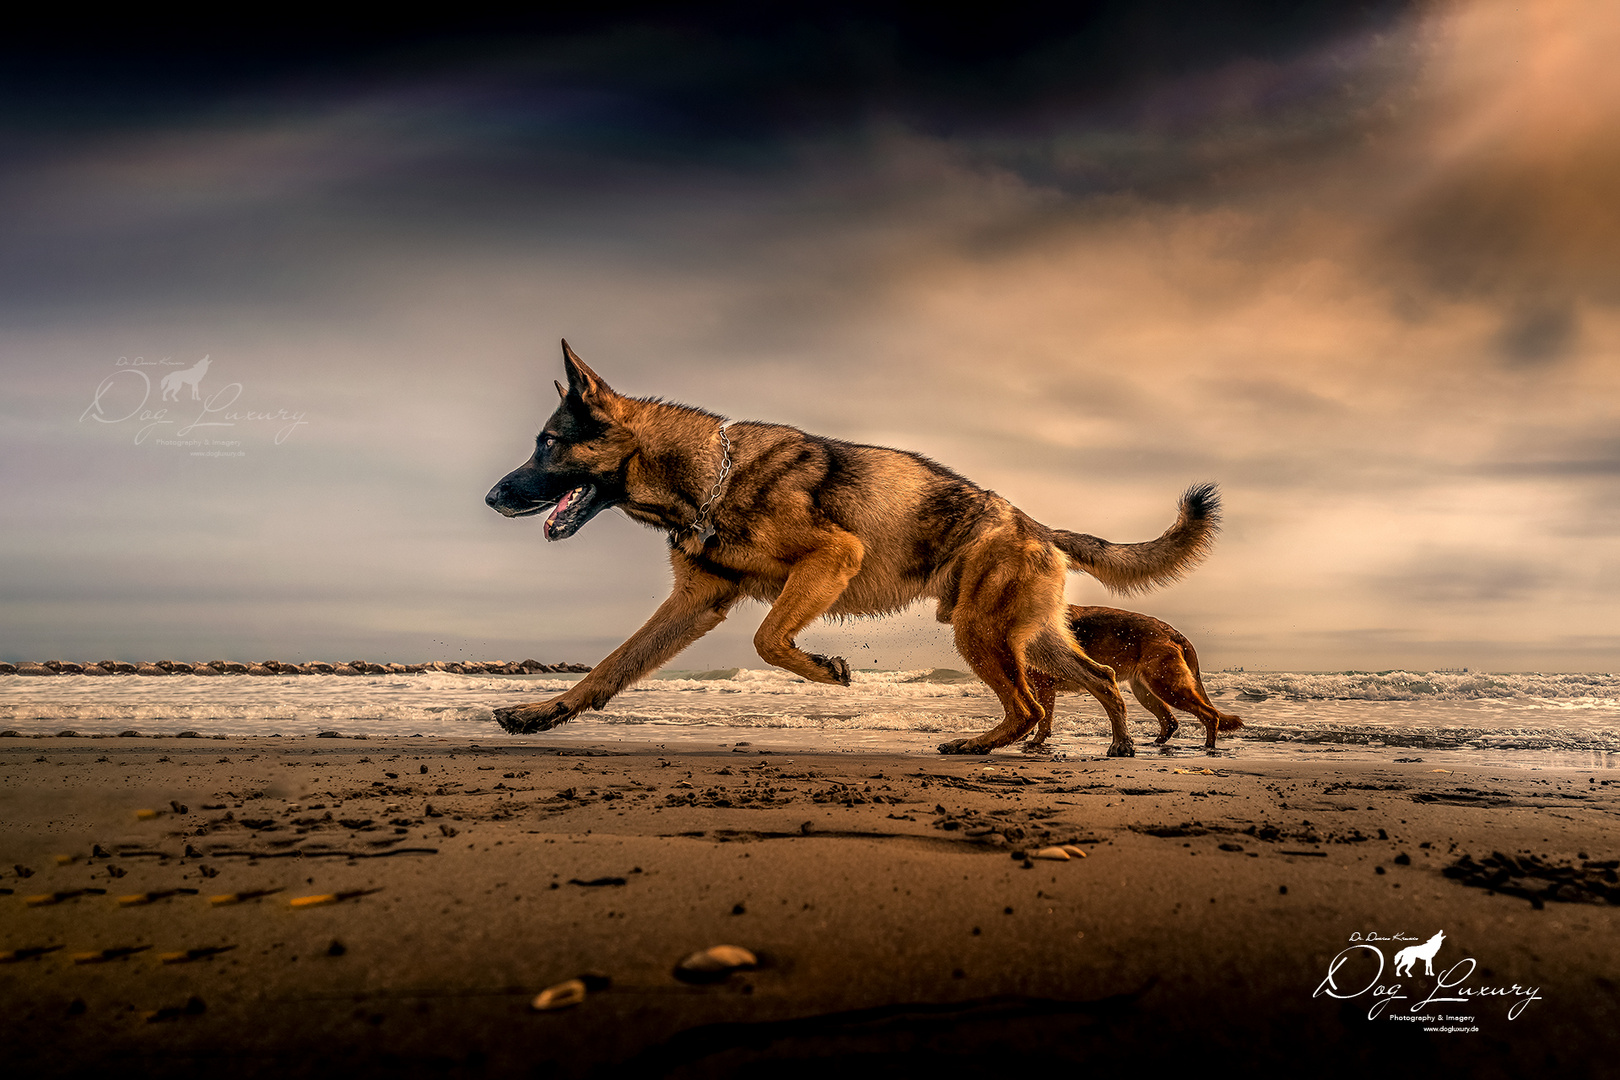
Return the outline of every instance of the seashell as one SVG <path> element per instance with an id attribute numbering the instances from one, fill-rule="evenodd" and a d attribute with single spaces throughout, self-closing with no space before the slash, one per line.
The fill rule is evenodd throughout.
<path id="1" fill-rule="evenodd" d="M 689 955 L 676 966 L 674 974 L 680 980 L 690 982 L 705 982 L 722 980 L 734 971 L 754 968 L 758 965 L 757 957 L 747 949 L 731 945 L 718 945 Z"/>
<path id="2" fill-rule="evenodd" d="M 580 1004 L 585 999 L 587 988 L 585 982 L 577 977 L 554 985 L 540 992 L 531 1002 L 532 1008 L 537 1011 L 551 1011 L 570 1007 Z"/>
<path id="3" fill-rule="evenodd" d="M 1084 858 L 1088 856 L 1085 851 L 1077 846 L 1070 844 L 1061 845 L 1062 850 L 1074 858 Z"/>
<path id="4" fill-rule="evenodd" d="M 1063 847 L 1051 846 L 1035 850 L 1028 853 L 1028 857 L 1032 859 L 1040 859 L 1058 861 L 1070 861 L 1071 856 Z"/>

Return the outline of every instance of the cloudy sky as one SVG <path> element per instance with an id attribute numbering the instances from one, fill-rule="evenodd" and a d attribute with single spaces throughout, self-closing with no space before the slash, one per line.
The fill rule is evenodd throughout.
<path id="1" fill-rule="evenodd" d="M 488 486 L 523 460 L 554 398 L 561 336 L 619 390 L 929 453 L 1050 524 L 1129 542 L 1157 535 L 1190 482 L 1221 483 L 1227 524 L 1211 559 L 1181 584 L 1128 602 L 1179 626 L 1211 667 L 1616 670 L 1620 661 L 1620 10 L 1599 0 L 1404 5 L 1102 3 L 1017 9 L 967 28 L 870 14 L 870 5 L 650 16 L 626 6 L 589 18 L 307 40 L 269 28 L 249 39 L 14 41 L 0 77 L 0 471 L 0 654 L 7 659 L 596 659 L 640 624 L 668 588 L 662 537 L 609 514 L 566 543 L 544 544 L 538 518 L 506 521 L 481 503 Z M 948 631 L 916 613 L 812 630 L 807 643 L 869 667 L 952 664 Z M 749 606 L 684 656 L 681 666 L 758 665 L 748 642 L 763 610 Z M 208 357 L 198 390 L 161 383 Z M 1073 601 L 1109 603 L 1099 585 L 1074 576 Z"/>

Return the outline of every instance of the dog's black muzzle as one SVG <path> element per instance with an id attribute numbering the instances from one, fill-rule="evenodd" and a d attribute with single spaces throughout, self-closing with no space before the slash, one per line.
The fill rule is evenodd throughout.
<path id="1" fill-rule="evenodd" d="M 485 500 L 488 506 L 507 517 L 527 516 L 538 513 L 557 501 L 557 496 L 545 497 L 543 481 L 536 469 L 526 465 L 508 474 L 493 486 L 487 494 Z"/>
<path id="2" fill-rule="evenodd" d="M 486 504 L 506 517 L 530 516 L 555 507 L 543 526 L 543 534 L 548 541 L 563 540 L 573 535 L 598 513 L 614 503 L 614 498 L 593 478 L 561 479 L 526 464 L 509 474 L 494 486 L 486 496 Z"/>

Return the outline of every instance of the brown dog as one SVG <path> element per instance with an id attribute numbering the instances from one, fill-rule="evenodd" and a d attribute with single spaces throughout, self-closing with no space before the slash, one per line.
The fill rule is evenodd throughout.
<path id="1" fill-rule="evenodd" d="M 1214 748 L 1218 732 L 1242 728 L 1241 716 L 1219 712 L 1210 702 L 1202 684 L 1197 654 L 1189 640 L 1167 623 L 1146 615 L 1107 607 L 1069 605 L 1068 622 L 1077 643 L 1091 658 L 1112 668 L 1118 681 L 1129 681 L 1133 693 L 1142 706 L 1158 718 L 1161 730 L 1156 742 L 1163 745 L 1180 727 L 1169 707 L 1193 714 L 1206 725 L 1206 748 Z M 1048 716 L 1040 722 L 1033 743 L 1038 744 L 1050 734 L 1052 709 L 1056 690 L 1077 690 L 1082 688 L 1058 683 L 1040 692 L 1039 699 Z"/>
<path id="2" fill-rule="evenodd" d="M 496 709 L 496 720 L 509 732 L 546 730 L 606 701 L 718 625 L 738 599 L 760 599 L 771 606 L 753 641 L 761 658 L 811 681 L 849 685 L 849 667 L 842 658 L 804 653 L 793 638 L 818 617 L 895 613 L 918 599 L 934 598 L 939 621 L 953 625 L 958 650 L 1004 705 L 1006 719 L 988 733 L 941 744 L 942 753 L 982 753 L 1022 738 L 1049 715 L 1035 689 L 1054 678 L 1090 692 L 1101 701 L 1112 722 L 1111 756 L 1134 754 L 1113 672 L 1075 645 L 1062 601 L 1066 571 L 1084 569 L 1115 590 L 1128 591 L 1176 579 L 1204 555 L 1218 527 L 1219 501 L 1213 484 L 1194 487 L 1183 495 L 1178 521 L 1156 541 L 1122 545 L 1040 524 L 1003 499 L 919 454 L 814 436 L 790 427 L 756 422 L 735 423 L 687 406 L 618 395 L 563 343 L 568 385 L 556 384 L 562 402 L 541 430 L 531 459 L 495 484 L 485 502 L 509 518 L 551 511 L 542 528 L 547 540 L 563 540 L 610 506 L 669 536 L 674 591 L 645 625 L 566 693 L 549 701 Z"/>

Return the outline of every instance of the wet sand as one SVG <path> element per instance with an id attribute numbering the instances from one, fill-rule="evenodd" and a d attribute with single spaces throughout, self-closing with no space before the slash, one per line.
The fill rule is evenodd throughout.
<path id="1" fill-rule="evenodd" d="M 1601 772 L 1175 758 L 1051 761 L 1012 753 L 988 758 L 764 752 L 746 744 L 700 752 L 614 742 L 565 746 L 492 736 L 481 745 L 446 739 L 0 739 L 0 1039 L 11 1075 L 405 1076 L 822 1074 L 951 1076 L 972 1068 L 1208 1068 L 1216 1062 L 1342 1077 L 1465 1069 L 1473 1076 L 1597 1075 L 1620 1049 L 1620 979 L 1612 970 L 1620 928 L 1620 782 Z M 706 985 L 679 981 L 672 970 L 686 954 L 720 943 L 751 949 L 760 964 Z M 590 990 L 573 1008 L 536 1012 L 530 1002 L 545 987 L 584 974 Z M 1395 950 L 1427 943 L 1440 930 L 1433 975 L 1394 976 Z M 1086 852 L 1065 862 L 1027 857 L 1061 843 Z"/>

